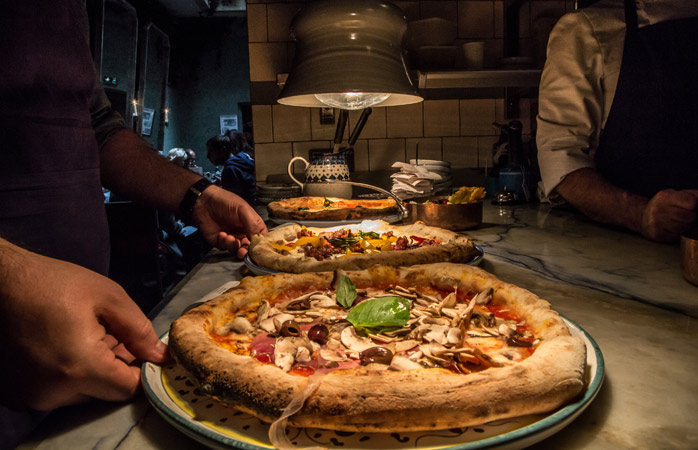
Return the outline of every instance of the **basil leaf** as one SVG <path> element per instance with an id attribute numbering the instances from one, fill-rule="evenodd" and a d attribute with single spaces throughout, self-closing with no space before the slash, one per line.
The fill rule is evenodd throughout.
<path id="1" fill-rule="evenodd" d="M 360 303 L 349 312 L 347 319 L 358 330 L 365 330 L 373 333 L 398 329 L 404 326 L 410 318 L 410 300 L 402 297 L 394 296 L 371 299 Z"/>
<path id="2" fill-rule="evenodd" d="M 300 211 L 308 210 L 311 208 L 307 207 L 298 207 L 297 210 Z"/>
<path id="3" fill-rule="evenodd" d="M 324 198 L 323 206 L 328 207 L 334 203 L 335 202 L 328 199 L 329 198 Z"/>
<path id="4" fill-rule="evenodd" d="M 352 281 L 345 275 L 340 275 L 338 281 L 336 292 L 336 299 L 338 303 L 346 309 L 350 308 L 357 296 L 356 288 Z"/>

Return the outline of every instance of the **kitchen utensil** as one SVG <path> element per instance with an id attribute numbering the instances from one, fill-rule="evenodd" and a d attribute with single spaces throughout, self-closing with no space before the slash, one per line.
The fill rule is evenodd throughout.
<path id="1" fill-rule="evenodd" d="M 344 155 L 340 153 L 327 153 L 320 159 L 309 162 L 304 157 L 295 157 L 291 159 L 287 167 L 287 171 L 292 180 L 301 187 L 304 196 L 317 196 L 347 198 L 352 198 L 352 186 L 349 184 L 329 183 L 332 181 L 348 181 L 350 178 L 348 166 L 344 159 Z M 297 161 L 302 161 L 305 165 L 305 183 L 302 183 L 293 176 L 292 169 L 293 163 Z"/>
<path id="2" fill-rule="evenodd" d="M 334 139 L 333 153 L 338 153 L 340 148 L 344 133 L 347 121 L 348 121 L 348 110 L 341 109 L 339 114 L 337 126 Z"/>
<path id="3" fill-rule="evenodd" d="M 481 225 L 483 214 L 483 205 L 482 201 L 460 204 L 442 204 L 437 202 L 444 200 L 448 200 L 449 196 L 438 196 L 425 199 L 417 199 L 405 202 L 405 206 L 408 212 L 408 217 L 403 220 L 404 223 L 413 223 L 417 221 L 421 221 L 430 226 L 435 226 L 455 231 L 477 228 Z"/>
<path id="4" fill-rule="evenodd" d="M 352 131 L 348 142 L 348 146 L 351 147 L 355 144 L 363 128 L 369 117 L 372 112 L 372 108 L 368 108 L 364 109 L 357 122 L 357 123 Z"/>
<path id="5" fill-rule="evenodd" d="M 680 246 L 682 258 L 681 263 L 682 274 L 686 280 L 698 286 L 698 228 L 694 228 L 684 233 L 681 237 Z"/>

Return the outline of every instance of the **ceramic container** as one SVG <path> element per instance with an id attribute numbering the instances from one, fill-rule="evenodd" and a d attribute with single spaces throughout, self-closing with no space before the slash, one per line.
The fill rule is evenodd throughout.
<path id="1" fill-rule="evenodd" d="M 352 185 L 348 184 L 334 183 L 332 181 L 350 181 L 349 169 L 342 154 L 328 154 L 322 158 L 309 162 L 304 157 L 295 157 L 290 160 L 287 170 L 289 175 L 294 182 L 300 186 L 305 196 L 316 196 L 329 197 L 352 198 Z M 293 163 L 297 161 L 302 161 L 305 165 L 305 183 L 302 183 L 294 177 L 292 171 Z"/>

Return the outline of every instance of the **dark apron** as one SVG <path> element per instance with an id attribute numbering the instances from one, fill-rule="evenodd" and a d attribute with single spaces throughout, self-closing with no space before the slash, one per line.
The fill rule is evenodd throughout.
<path id="1" fill-rule="evenodd" d="M 649 197 L 664 189 L 672 188 L 677 190 L 698 188 L 698 17 L 668 21 L 639 28 L 634 0 L 625 0 L 626 35 L 619 78 L 609 117 L 602 133 L 595 160 L 597 170 L 614 184 L 631 192 Z"/>
<path id="2" fill-rule="evenodd" d="M 81 1 L 34 1 L 4 2 L 0 16 L 0 196 L 0 237 L 44 255 L 72 262 L 106 275 L 108 269 L 109 253 L 108 231 L 99 171 L 99 152 L 92 127 L 89 106 L 95 80 L 95 72 L 87 40 L 86 15 Z"/>

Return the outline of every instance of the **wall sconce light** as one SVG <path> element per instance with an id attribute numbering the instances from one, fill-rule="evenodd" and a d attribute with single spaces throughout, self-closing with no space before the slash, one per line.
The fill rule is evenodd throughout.
<path id="1" fill-rule="evenodd" d="M 132 99 L 131 104 L 132 110 L 132 114 L 133 118 L 137 118 L 139 116 L 138 107 L 138 102 L 136 99 Z"/>
<path id="2" fill-rule="evenodd" d="M 392 106 L 416 103 L 423 100 L 409 77 L 405 63 L 403 45 L 407 28 L 406 18 L 400 9 L 388 1 L 376 0 L 317 0 L 310 3 L 293 18 L 291 25 L 291 33 L 297 44 L 294 62 L 278 100 L 282 105 L 313 107 L 331 107 L 348 110 L 355 110 L 375 106 Z"/>
<path id="3" fill-rule="evenodd" d="M 164 123 L 166 126 L 169 125 L 169 108 L 164 108 Z"/>

